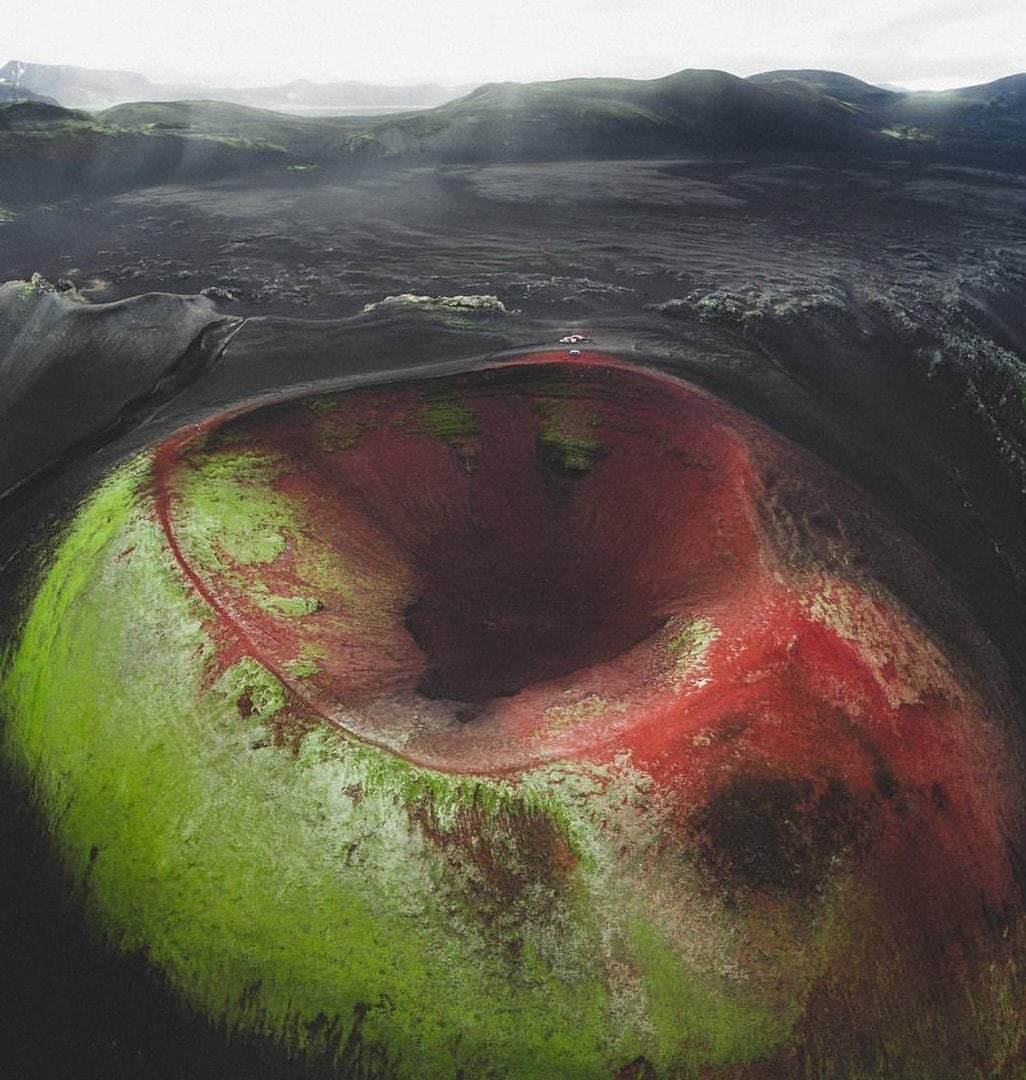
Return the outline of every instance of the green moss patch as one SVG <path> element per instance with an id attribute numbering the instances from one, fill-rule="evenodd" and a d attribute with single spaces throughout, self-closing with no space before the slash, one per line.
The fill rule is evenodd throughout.
<path id="1" fill-rule="evenodd" d="M 686 675 L 699 665 L 712 642 L 719 636 L 719 632 L 711 621 L 703 617 L 679 619 L 671 623 L 668 629 L 670 635 L 665 647 L 678 676 Z"/>
<path id="2" fill-rule="evenodd" d="M 591 469 L 602 456 L 602 449 L 595 433 L 599 420 L 590 408 L 572 400 L 555 399 L 544 401 L 541 405 L 545 420 L 540 436 L 541 453 L 546 460 L 553 460 L 571 473 L 584 473 Z"/>
<path id="3" fill-rule="evenodd" d="M 430 399 L 424 404 L 421 413 L 424 424 L 434 436 L 447 442 L 469 439 L 479 433 L 476 417 L 472 409 L 460 399 L 450 396 L 437 396 Z"/>
<path id="4" fill-rule="evenodd" d="M 311 596 L 285 596 L 263 592 L 253 591 L 253 597 L 258 606 L 266 611 L 287 617 L 296 617 L 313 614 L 320 610 L 323 605 L 318 598 Z"/>
<path id="5" fill-rule="evenodd" d="M 176 527 L 193 556 L 209 569 L 223 570 L 222 553 L 239 564 L 270 563 L 287 547 L 285 531 L 296 523 L 288 497 L 275 491 L 271 485 L 281 469 L 274 457 L 253 452 L 216 451 L 211 453 L 196 452 L 175 478 L 181 500 L 188 505 L 188 512 L 176 520 Z"/>

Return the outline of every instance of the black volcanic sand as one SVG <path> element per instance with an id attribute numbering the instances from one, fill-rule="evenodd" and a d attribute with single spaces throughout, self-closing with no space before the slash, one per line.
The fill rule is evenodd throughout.
<path id="1" fill-rule="evenodd" d="M 558 162 L 427 168 L 359 175 L 318 170 L 189 187 L 157 187 L 97 200 L 73 199 L 23 211 L 0 228 L 3 277 L 69 277 L 94 301 L 112 301 L 152 290 L 189 294 L 214 286 L 235 295 L 224 310 L 236 315 L 347 316 L 391 293 L 492 293 L 528 314 L 561 318 L 635 311 L 645 304 L 684 297 L 693 290 L 733 290 L 756 299 L 799 300 L 858 286 L 880 290 L 937 288 L 987 270 L 999 249 L 1020 253 L 1026 224 L 1026 176 L 901 161 L 834 166 L 693 161 Z"/>
<path id="2" fill-rule="evenodd" d="M 992 635 L 1025 690 L 1021 641 L 1026 612 L 1026 177 L 903 162 L 838 168 L 649 161 L 437 168 L 357 178 L 316 171 L 278 178 L 170 188 L 28 208 L 0 226 L 0 278 L 68 278 L 82 293 L 58 295 L 19 284 L 0 292 L 0 367 L 4 380 L 0 500 L 0 621 L 15 623 L 23 588 L 20 577 L 61 517 L 114 461 L 183 425 L 253 396 L 459 369 L 496 352 L 548 346 L 570 330 L 587 330 L 597 348 L 674 372 L 721 394 L 818 453 L 868 489 L 948 566 L 980 624 Z M 124 1077 L 287 1077 L 301 1073 L 255 1048 L 230 1043 L 181 1011 L 138 961 L 114 959 L 89 940 L 19 791 L 2 794 L 3 846 L 0 1073 L 11 1076 L 108 1080 Z M 399 294 L 496 294 L 510 312 L 495 316 L 362 307 Z M 929 621 L 931 596 L 903 597 Z M 177 294 L 101 307 L 148 291 Z M 210 285 L 227 291 L 212 303 L 195 295 Z M 965 628 L 944 627 L 956 647 Z"/>

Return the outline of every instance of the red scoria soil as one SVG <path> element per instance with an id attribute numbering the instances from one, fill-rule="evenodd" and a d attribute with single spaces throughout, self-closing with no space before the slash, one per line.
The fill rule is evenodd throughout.
<path id="1" fill-rule="evenodd" d="M 454 772 L 513 775 L 547 761 L 577 759 L 602 764 L 630 757 L 717 851 L 734 852 L 720 870 L 741 888 L 771 885 L 786 868 L 739 853 L 730 838 L 768 820 L 796 819 L 855 841 L 868 828 L 900 887 L 932 896 L 954 878 L 963 883 L 963 904 L 1000 906 L 1011 877 L 1003 846 L 1011 795 L 999 717 L 914 616 L 873 579 L 873 554 L 852 546 L 853 523 L 877 512 L 825 467 L 737 410 L 690 386 L 599 354 L 542 353 L 441 380 L 381 386 L 255 408 L 182 433 L 158 451 L 155 474 L 159 519 L 183 573 L 216 613 L 219 640 L 233 642 L 230 655 L 251 654 L 282 679 L 298 699 L 357 737 L 427 767 Z M 220 546 L 217 566 L 200 557 L 188 481 L 214 458 L 266 454 L 276 463 L 262 485 L 290 500 L 285 550 L 270 562 L 243 564 Z M 936 571 L 902 533 L 878 532 L 924 580 Z M 316 598 L 317 611 L 283 616 L 258 602 L 267 596 Z M 775 844 L 816 885 L 816 853 Z M 899 872 L 911 848 L 921 853 L 912 885 Z M 782 475 L 795 496 L 786 507 L 778 496 Z M 810 518 L 820 523 L 817 543 L 806 544 Z"/>

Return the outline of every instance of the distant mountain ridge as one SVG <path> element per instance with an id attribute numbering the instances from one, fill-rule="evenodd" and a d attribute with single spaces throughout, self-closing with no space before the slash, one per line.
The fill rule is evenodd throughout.
<path id="1" fill-rule="evenodd" d="M 936 162 L 1026 174 L 1026 73 L 986 84 L 941 92 L 901 92 L 882 89 L 840 73 L 805 69 L 765 73 L 745 79 L 717 70 L 687 69 L 659 79 L 570 79 L 548 82 L 487 84 L 439 106 L 389 115 L 305 116 L 219 100 L 138 101 L 87 114 L 33 101 L 0 105 L 0 188 L 32 198 L 45 191 L 102 190 L 248 174 L 260 168 L 305 172 L 308 168 L 604 159 L 705 157 L 749 161 L 802 161 L 833 165 L 864 161 L 904 162 L 915 167 Z M 25 70 L 7 75 L 1 86 L 21 94 Z M 309 85 L 299 82 L 289 92 L 302 96 Z"/>
<path id="2" fill-rule="evenodd" d="M 99 112 L 117 105 L 151 102 L 209 101 L 312 115 L 339 110 L 373 111 L 426 110 L 421 121 L 402 118 L 378 132 L 385 155 L 406 151 L 413 140 L 421 150 L 432 145 L 474 157 L 496 156 L 495 142 L 487 154 L 474 153 L 472 144 L 481 135 L 461 128 L 494 120 L 505 126 L 509 150 L 551 157 L 563 145 L 587 156 L 597 151 L 604 137 L 613 155 L 629 152 L 632 144 L 643 154 L 683 142 L 694 147 L 728 145 L 746 131 L 751 146 L 769 143 L 854 148 L 880 136 L 926 144 L 942 135 L 974 144 L 996 137 L 1012 141 L 1007 148 L 1014 158 L 1026 107 L 1026 74 L 1009 76 L 990 83 L 943 91 L 908 91 L 877 86 L 841 72 L 818 69 L 788 69 L 763 72 L 742 79 L 724 72 L 681 71 L 658 79 L 574 79 L 529 83 L 492 83 L 477 87 L 436 85 L 382 86 L 354 81 L 321 83 L 302 78 L 277 86 L 233 88 L 155 83 L 138 73 L 10 61 L 0 69 L 0 101 L 43 100 Z M 547 119 L 556 126 L 545 136 L 527 129 Z M 569 113 L 572 99 L 584 110 L 575 120 Z M 439 130 L 440 119 L 449 129 L 444 136 Z M 981 121 L 995 129 L 981 133 Z"/>
<path id="3" fill-rule="evenodd" d="M 384 106 L 398 108 L 420 108 L 433 107 L 454 99 L 472 90 L 474 86 L 447 87 L 436 84 L 421 84 L 406 86 L 390 86 L 351 81 L 321 83 L 300 79 L 278 86 L 245 89 L 208 91 L 204 94 L 208 99 L 270 108 L 307 107 L 367 107 Z"/>
<path id="4" fill-rule="evenodd" d="M 0 69 L 0 85 L 44 95 L 69 108 L 104 109 L 117 105 L 142 101 L 211 100 L 279 109 L 300 108 L 424 108 L 436 106 L 466 93 L 473 85 L 449 87 L 433 84 L 386 86 L 353 81 L 321 83 L 300 79 L 282 85 L 250 88 L 228 88 L 199 85 L 156 83 L 134 72 L 97 70 L 69 65 L 45 65 L 12 60 Z"/>
<path id="5" fill-rule="evenodd" d="M 0 69 L 0 84 L 56 99 L 62 105 L 73 108 L 91 108 L 110 99 L 127 100 L 143 98 L 153 85 L 143 76 L 133 72 L 98 70 L 67 65 L 42 65 L 13 60 Z"/>

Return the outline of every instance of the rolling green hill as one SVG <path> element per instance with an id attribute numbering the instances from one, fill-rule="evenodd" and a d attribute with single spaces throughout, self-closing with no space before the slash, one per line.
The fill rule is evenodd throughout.
<path id="1" fill-rule="evenodd" d="M 47 104 L 56 105 L 59 103 L 54 99 L 20 87 L 12 86 L 0 81 L 0 104 L 7 103 L 33 102 Z"/>
<path id="2" fill-rule="evenodd" d="M 217 134 L 117 125 L 91 115 L 43 103 L 23 102 L 0 105 L 0 189 L 6 196 L 35 198 L 55 196 L 79 191 L 115 190 L 161 183 L 240 174 L 275 165 L 286 165 L 294 158 L 285 149 L 228 132 Z"/>
<path id="3" fill-rule="evenodd" d="M 249 106 L 213 101 L 179 101 L 175 102 L 141 102 L 116 106 L 97 114 L 96 119 L 105 124 L 154 134 L 223 139 L 242 139 L 252 145 L 288 154 L 308 162 L 348 159 L 351 154 L 350 137 L 366 128 L 367 120 L 349 117 L 307 118 Z"/>
<path id="4" fill-rule="evenodd" d="M 824 96 L 807 101 L 781 95 L 720 71 L 687 70 L 655 80 L 581 79 L 525 84 L 504 83 L 484 85 L 465 97 L 429 111 L 378 122 L 370 134 L 387 152 L 470 160 L 638 156 L 693 153 L 776 154 L 863 152 L 871 149 L 876 137 L 852 122 L 835 101 Z"/>
<path id="5" fill-rule="evenodd" d="M 992 165 L 1017 171 L 1026 171 L 1026 74 L 1013 75 L 985 84 L 944 91 L 899 92 L 880 88 L 837 72 L 810 70 L 766 72 L 748 79 L 781 95 L 826 95 L 850 107 L 852 120 L 867 130 L 881 133 L 888 139 L 916 147 L 918 153 L 941 161 Z"/>
<path id="6" fill-rule="evenodd" d="M 861 106 L 878 107 L 890 104 L 904 95 L 897 92 L 873 85 L 843 73 L 816 69 L 795 69 L 770 71 L 749 76 L 746 81 L 779 92 L 798 92 L 810 89 L 829 96 L 840 102 Z"/>
<path id="7" fill-rule="evenodd" d="M 1026 171 L 1026 74 L 1019 74 L 985 84 L 945 91 L 925 92 L 903 95 L 880 112 L 890 130 L 903 131 L 932 142 L 942 151 L 945 146 L 956 147 L 973 158 L 996 154 L 1005 159 L 1008 165 Z"/>

